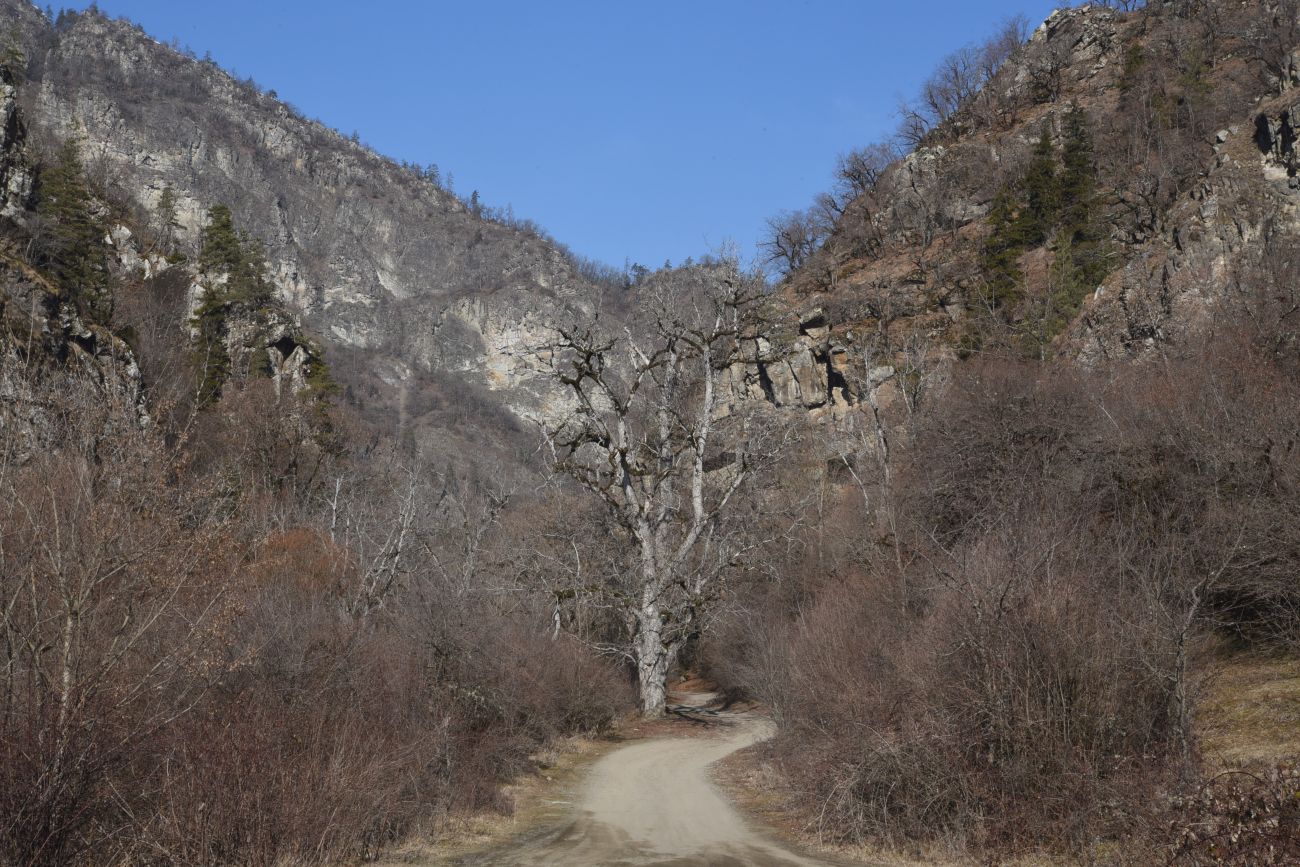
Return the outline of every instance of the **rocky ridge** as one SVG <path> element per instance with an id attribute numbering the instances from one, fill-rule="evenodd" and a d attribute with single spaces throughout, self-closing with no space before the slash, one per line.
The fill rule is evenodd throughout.
<path id="1" fill-rule="evenodd" d="M 195 245 L 209 205 L 227 203 L 240 225 L 265 245 L 276 289 L 306 326 L 323 337 L 327 348 L 364 353 L 366 370 L 341 376 L 370 384 L 370 398 L 396 415 L 404 390 L 420 387 L 419 372 L 467 377 L 523 418 L 545 414 L 551 398 L 527 348 L 545 340 L 539 324 L 581 310 L 593 291 L 564 252 L 539 236 L 483 218 L 413 167 L 398 165 L 312 120 L 250 83 L 238 81 L 217 67 L 155 42 L 134 25 L 95 13 L 65 14 L 55 23 L 23 0 L 0 2 L 0 24 L 21 35 L 31 64 L 25 94 L 32 125 L 42 140 L 79 139 L 88 161 L 143 213 L 154 211 L 166 186 L 175 191 L 181 242 Z M 376 370 L 391 388 L 376 390 Z"/>
<path id="2" fill-rule="evenodd" d="M 977 96 L 883 174 L 876 187 L 848 206 L 820 251 L 785 283 L 787 306 L 826 325 L 826 332 L 795 337 L 795 357 L 807 353 L 795 380 L 814 383 L 812 406 L 838 405 L 865 408 L 896 396 L 917 373 L 934 383 L 968 347 L 982 309 L 981 249 L 989 235 L 989 214 L 998 191 L 1021 174 L 1044 125 L 1059 139 L 1066 115 L 1078 105 L 1090 116 L 1116 268 L 1084 300 L 1043 351 L 1094 365 L 1133 357 L 1187 340 L 1213 320 L 1212 311 L 1241 288 L 1241 271 L 1272 238 L 1297 235 L 1297 117 L 1293 47 L 1272 45 L 1284 30 L 1266 10 L 1215 2 L 1189 17 L 1177 3 L 1128 12 L 1090 6 L 1058 11 L 1048 18 Z M 1054 253 L 1050 246 L 1029 251 L 1020 262 L 1029 294 L 1045 292 Z M 1154 150 L 1136 150 L 1133 125 L 1153 122 Z"/>

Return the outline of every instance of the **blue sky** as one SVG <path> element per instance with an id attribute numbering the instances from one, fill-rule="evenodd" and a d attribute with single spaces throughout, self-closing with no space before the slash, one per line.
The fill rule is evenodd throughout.
<path id="1" fill-rule="evenodd" d="M 709 252 L 730 240 L 749 256 L 768 216 L 784 208 L 802 207 L 829 184 L 836 154 L 889 134 L 899 98 L 913 94 L 939 57 L 992 32 L 1000 21 L 1021 12 L 1036 26 L 1058 3 L 1035 0 L 884 2 L 877 0 L 501 0 L 332 2 L 323 0 L 98 0 L 103 13 L 131 18 L 161 41 L 174 40 L 267 87 L 305 112 L 399 160 L 438 164 L 463 196 L 477 189 L 483 201 L 535 220 L 579 253 L 620 266 L 628 259 L 651 266 Z"/>

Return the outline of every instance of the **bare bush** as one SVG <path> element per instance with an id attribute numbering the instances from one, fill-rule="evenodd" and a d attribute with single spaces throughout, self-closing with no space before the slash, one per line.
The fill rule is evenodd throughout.
<path id="1" fill-rule="evenodd" d="M 177 456 L 165 449 L 158 436 L 132 426 L 130 412 L 107 401 L 93 383 L 73 381 L 72 386 L 50 383 L 40 391 L 45 423 L 55 431 L 55 445 L 20 464 L 8 460 L 0 469 L 0 581 L 0 623 L 5 651 L 0 718 L 0 753 L 5 776 L 0 805 L 0 846 L 6 860 L 25 862 L 70 860 L 97 846 L 122 846 L 97 836 L 127 820 L 130 805 L 114 795 L 112 785 L 130 774 L 141 750 L 203 700 L 210 684 L 225 668 L 218 634 L 228 621 L 227 601 L 236 582 L 240 532 L 228 509 L 235 504 L 214 489 L 180 490 L 168 482 Z"/>
<path id="2" fill-rule="evenodd" d="M 301 486 L 289 496 L 274 477 L 292 467 L 293 439 L 257 429 L 293 409 L 247 394 L 249 415 L 230 405 L 246 436 L 197 429 L 207 458 L 191 460 L 188 440 L 139 423 L 133 405 L 115 405 L 93 379 L 7 366 L 4 374 L 26 378 L 22 394 L 49 434 L 35 448 L 9 416 L 0 430 L 0 841 L 0 858 L 22 864 L 81 859 L 159 863 L 312 863 L 371 857 L 392 840 L 454 812 L 511 807 L 498 795 L 502 782 L 531 768 L 537 747 L 568 732 L 602 730 L 631 702 L 624 675 L 569 637 L 553 635 L 546 597 L 522 591 L 512 574 L 485 574 L 482 562 L 504 501 L 466 479 L 458 488 L 441 474 L 376 460 L 349 466 L 334 485 Z"/>

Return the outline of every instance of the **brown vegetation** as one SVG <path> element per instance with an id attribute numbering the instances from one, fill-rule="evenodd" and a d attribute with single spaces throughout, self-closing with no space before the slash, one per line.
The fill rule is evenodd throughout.
<path id="1" fill-rule="evenodd" d="M 732 613 L 708 655 L 712 672 L 769 703 L 783 728 L 773 749 L 822 836 L 844 842 L 930 841 L 979 852 L 1051 849 L 1078 853 L 1122 837 L 1165 852 L 1174 839 L 1146 834 L 1145 827 L 1198 828 L 1190 811 L 1202 786 L 1195 716 L 1211 648 L 1292 648 L 1300 633 L 1300 596 L 1296 589 L 1300 485 L 1293 449 L 1300 436 L 1293 408 L 1300 402 L 1294 371 L 1293 324 L 1272 313 L 1272 293 L 1260 292 L 1201 346 L 1092 374 L 1060 365 L 986 360 L 963 363 L 914 418 L 885 485 L 883 515 L 868 521 L 856 491 L 848 489 L 807 534 L 805 553 L 786 570 L 811 569 L 814 579 L 795 586 L 765 585 Z M 1280 791 L 1265 770 L 1259 785 L 1207 783 L 1215 812 Z M 859 476 L 874 463 L 858 460 Z M 1268 267 L 1288 268 L 1280 255 Z"/>
<path id="2" fill-rule="evenodd" d="M 137 424 L 92 383 L 9 363 L 4 376 L 27 379 L 28 409 L 44 418 L 50 437 L 41 453 L 20 458 L 13 426 L 0 433 L 0 826 L 0 860 L 16 863 L 125 860 L 141 863 L 317 862 L 371 854 L 398 835 L 456 811 L 499 808 L 498 785 L 530 767 L 530 754 L 553 737 L 606 727 L 627 702 L 623 678 L 566 636 L 552 637 L 549 614 L 528 591 L 486 565 L 469 586 L 450 579 L 468 552 L 451 514 L 467 513 L 475 493 L 426 468 L 379 461 L 349 465 L 282 436 L 291 401 L 276 406 L 253 388 L 225 396 L 186 440 Z M 292 455 L 310 454 L 322 466 L 308 479 Z"/>

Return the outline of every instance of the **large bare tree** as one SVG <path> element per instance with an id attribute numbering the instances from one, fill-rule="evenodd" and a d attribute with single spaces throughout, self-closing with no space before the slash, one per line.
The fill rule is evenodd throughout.
<path id="1" fill-rule="evenodd" d="M 545 430 L 554 466 L 603 503 L 619 541 L 626 543 L 635 560 L 622 575 L 605 576 L 598 604 L 615 607 L 626 631 L 621 642 L 605 647 L 627 657 L 636 669 L 642 713 L 652 718 L 665 710 L 666 678 L 685 642 L 699 630 L 727 577 L 760 542 L 737 521 L 742 489 L 773 450 L 747 407 L 735 400 L 728 371 L 744 362 L 746 341 L 763 298 L 762 283 L 742 274 L 734 264 L 716 264 L 658 274 L 643 287 L 638 319 L 612 331 L 597 321 L 557 327 L 555 341 L 543 352 L 553 374 L 572 398 L 572 412 Z"/>

